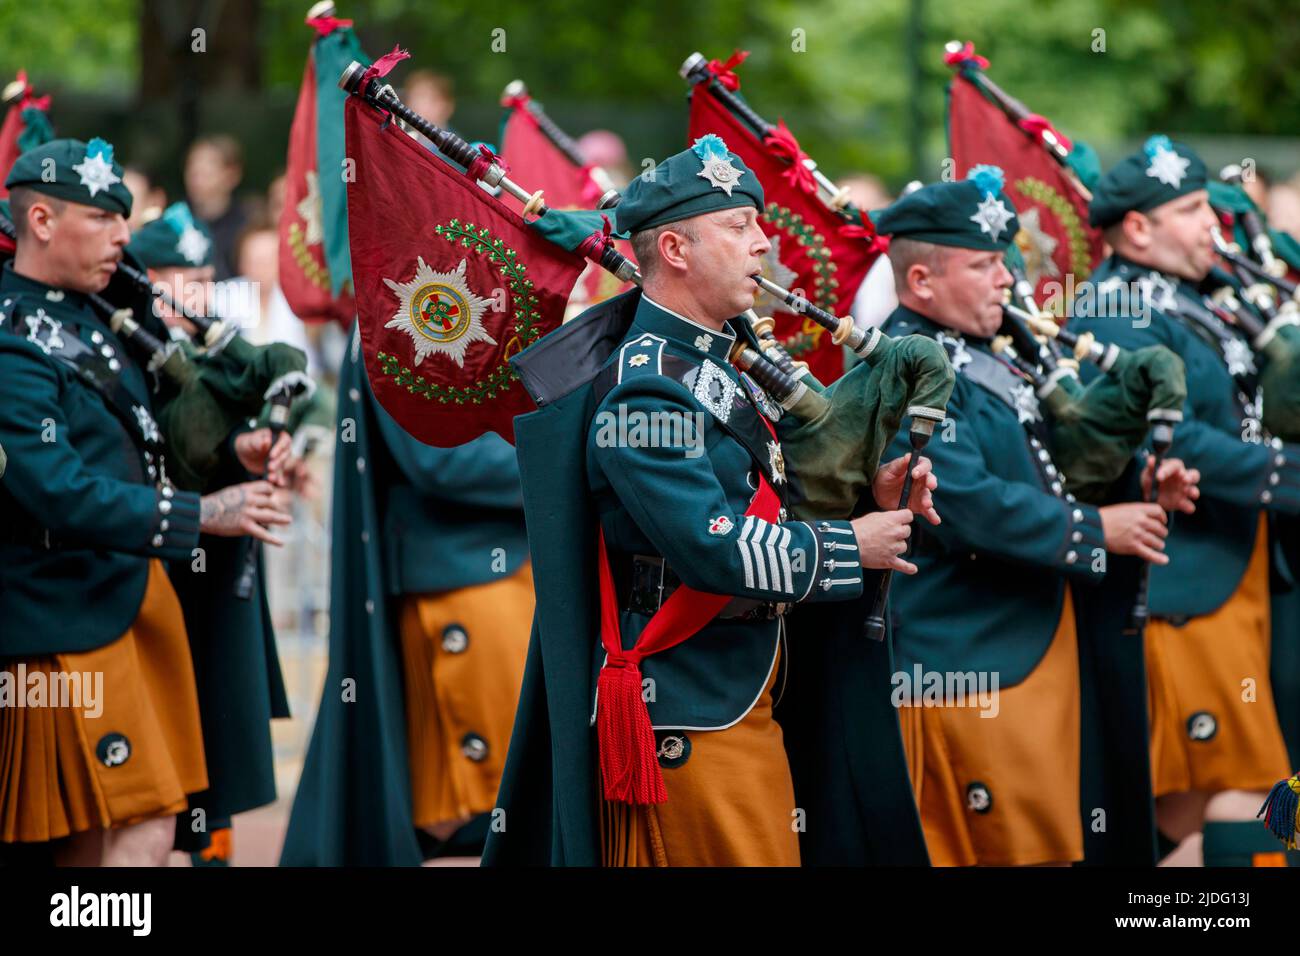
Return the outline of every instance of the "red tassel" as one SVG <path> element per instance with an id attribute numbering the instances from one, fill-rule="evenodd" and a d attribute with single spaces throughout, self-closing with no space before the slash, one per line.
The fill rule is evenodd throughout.
<path id="1" fill-rule="evenodd" d="M 642 676 L 638 664 L 632 660 L 615 660 L 610 658 L 600 672 L 598 682 L 597 734 L 600 764 L 605 800 L 638 805 L 660 804 L 666 801 L 666 790 L 657 758 L 655 739 L 647 707 L 642 696 Z"/>
<path id="2" fill-rule="evenodd" d="M 1057 140 L 1068 153 L 1073 147 L 1071 140 L 1055 129 L 1049 120 L 1037 114 L 1032 114 L 1018 121 L 1020 128 L 1041 139 L 1044 132 L 1051 132 Z"/>

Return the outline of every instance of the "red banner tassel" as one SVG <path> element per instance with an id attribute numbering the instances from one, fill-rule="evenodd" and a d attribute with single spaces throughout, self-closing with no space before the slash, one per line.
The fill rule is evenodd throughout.
<path id="1" fill-rule="evenodd" d="M 394 49 L 377 60 L 362 74 L 361 85 L 362 89 L 371 79 L 384 77 L 395 67 L 397 63 L 410 57 L 409 52 L 400 49 L 400 45 L 395 44 Z"/>
<path id="2" fill-rule="evenodd" d="M 763 141 L 774 154 L 790 163 L 789 168 L 782 172 L 782 177 L 792 185 L 811 195 L 816 193 L 817 183 L 811 171 L 803 164 L 808 155 L 802 151 L 796 139 L 782 119 L 778 119 L 778 125 L 767 133 Z"/>
<path id="3" fill-rule="evenodd" d="M 327 36 L 338 29 L 352 26 L 354 21 L 347 19 L 341 19 L 329 16 L 304 19 L 305 24 L 313 27 L 317 32 L 318 38 Z"/>
<path id="4" fill-rule="evenodd" d="M 1049 120 L 1039 114 L 1032 114 L 1017 122 L 1021 129 L 1041 139 L 1044 132 L 1050 132 L 1056 139 L 1068 152 L 1072 150 L 1072 141 L 1055 129 Z"/>
<path id="5" fill-rule="evenodd" d="M 577 254 L 593 261 L 598 262 L 605 248 L 609 244 L 612 228 L 608 215 L 602 214 L 603 228 L 595 231 L 581 242 L 575 250 Z"/>
<path id="6" fill-rule="evenodd" d="M 981 69 L 988 69 L 989 61 L 984 57 L 976 54 L 973 42 L 967 41 L 961 50 L 950 53 L 945 53 L 944 61 L 947 66 L 961 66 L 974 65 Z"/>
<path id="7" fill-rule="evenodd" d="M 733 92 L 739 89 L 740 85 L 739 79 L 733 71 L 733 68 L 742 64 L 749 55 L 749 51 L 736 50 L 726 61 L 710 60 L 708 64 L 708 69 L 723 87 Z"/>

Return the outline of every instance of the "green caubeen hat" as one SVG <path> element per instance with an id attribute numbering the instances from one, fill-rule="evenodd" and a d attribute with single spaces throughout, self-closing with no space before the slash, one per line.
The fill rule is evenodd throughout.
<path id="1" fill-rule="evenodd" d="M 981 164 L 972 168 L 962 181 L 931 183 L 897 200 L 883 211 L 876 221 L 877 232 L 883 235 L 981 251 L 1005 251 L 1020 228 L 1014 205 L 1003 191 L 1004 175 L 1000 167 Z"/>
<path id="2" fill-rule="evenodd" d="M 92 206 L 129 216 L 132 205 L 132 195 L 123 183 L 123 168 L 114 161 L 112 145 L 97 136 L 88 143 L 73 139 L 57 139 L 28 150 L 16 160 L 5 181 L 6 190 L 25 187 L 56 198 Z"/>
<path id="3" fill-rule="evenodd" d="M 692 147 L 666 159 L 652 170 L 633 179 L 616 209 L 617 226 L 620 232 L 635 233 L 660 225 L 715 211 L 750 206 L 761 212 L 764 207 L 763 188 L 757 177 L 738 156 L 730 152 L 723 139 L 715 134 L 705 134 Z"/>
<path id="4" fill-rule="evenodd" d="M 1089 221 L 1093 227 L 1106 228 L 1122 220 L 1128 211 L 1145 212 L 1188 193 L 1207 188 L 1207 177 L 1205 163 L 1187 145 L 1171 142 L 1166 135 L 1155 135 L 1148 138 L 1141 149 L 1118 163 L 1097 182 L 1089 208 Z"/>
<path id="5" fill-rule="evenodd" d="M 212 264 L 212 238 L 206 226 L 194 218 L 186 202 L 175 202 L 158 217 L 147 223 L 132 236 L 128 250 L 140 259 L 145 266 L 151 268 L 175 267 L 196 268 Z"/>

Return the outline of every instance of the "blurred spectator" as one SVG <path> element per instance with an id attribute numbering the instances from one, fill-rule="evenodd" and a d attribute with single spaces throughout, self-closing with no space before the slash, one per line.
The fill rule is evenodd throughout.
<path id="1" fill-rule="evenodd" d="M 425 69 L 410 72 L 403 90 L 402 99 L 414 111 L 440 128 L 451 129 L 449 123 L 456 106 L 453 83 L 450 77 Z M 411 136 L 430 149 L 434 149 L 432 142 L 415 130 L 408 130 Z"/>
<path id="2" fill-rule="evenodd" d="M 319 377 L 320 369 L 315 350 L 310 345 L 304 323 L 293 314 L 278 284 L 279 235 L 277 228 L 267 223 L 259 222 L 253 224 L 238 236 L 234 251 L 238 275 L 228 283 L 231 293 L 227 299 L 242 314 L 228 316 L 240 320 L 246 337 L 253 343 L 284 342 L 301 349 L 308 354 L 308 373 Z"/>
<path id="3" fill-rule="evenodd" d="M 127 223 L 133 234 L 149 220 L 158 216 L 167 203 L 165 190 L 160 186 L 152 172 L 139 165 L 128 165 L 124 168 L 123 183 L 133 196 L 132 211 Z"/>
<path id="4" fill-rule="evenodd" d="M 621 137 L 612 131 L 604 130 L 591 130 L 577 140 L 578 150 L 585 163 L 602 167 L 609 175 L 618 189 L 623 190 L 630 181 L 634 172 L 629 162 L 626 147 Z"/>
<path id="5" fill-rule="evenodd" d="M 1267 207 L 1267 217 L 1271 228 L 1288 233 L 1295 238 L 1300 239 L 1300 175 L 1287 182 L 1276 185 L 1269 191 Z"/>
<path id="6" fill-rule="evenodd" d="M 271 181 L 267 189 L 266 200 L 266 219 L 272 227 L 278 228 L 279 223 L 284 204 L 286 191 L 286 176 L 282 170 Z"/>
<path id="7" fill-rule="evenodd" d="M 1252 201 L 1262 210 L 1267 210 L 1269 192 L 1272 185 L 1272 177 L 1261 168 L 1257 166 L 1253 175 L 1243 181 L 1243 187 Z"/>
<path id="8" fill-rule="evenodd" d="M 217 280 L 229 279 L 235 272 L 235 244 L 248 219 L 246 212 L 236 200 L 235 192 L 243 177 L 242 149 L 236 140 L 227 135 L 211 135 L 198 138 L 190 148 L 185 164 L 184 179 L 189 202 L 194 214 L 208 226 L 214 241 L 214 267 Z"/>
<path id="9" fill-rule="evenodd" d="M 838 184 L 841 188 L 847 188 L 850 192 L 850 200 L 860 209 L 865 212 L 884 208 L 892 202 L 893 198 L 877 176 L 867 173 L 854 173 L 841 178 Z"/>

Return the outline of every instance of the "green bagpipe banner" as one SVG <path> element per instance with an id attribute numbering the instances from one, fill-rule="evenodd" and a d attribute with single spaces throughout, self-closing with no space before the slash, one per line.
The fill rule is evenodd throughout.
<path id="1" fill-rule="evenodd" d="M 816 181 L 802 162 L 807 157 L 782 121 L 762 139 L 749 126 L 706 90 L 702 82 L 691 90 L 688 143 L 711 132 L 721 136 L 732 152 L 739 156 L 761 181 L 765 196 L 765 209 L 759 220 L 773 247 L 764 260 L 764 275 L 782 287 L 799 290 L 815 305 L 837 315 L 848 315 L 859 286 L 885 245 L 877 240 L 871 221 L 857 214 L 855 223 L 842 218 L 818 198 Z M 845 374 L 844 351 L 823 327 L 788 310 L 785 304 L 764 293 L 755 301 L 755 312 L 775 319 L 775 334 L 794 358 L 807 362 L 812 373 L 826 385 Z M 738 96 L 739 82 L 733 70 L 748 54 L 739 52 L 724 64 L 714 60 L 708 65 L 715 79 Z"/>
<path id="2" fill-rule="evenodd" d="M 976 55 L 970 43 L 961 52 L 946 54 L 945 61 L 957 71 L 948 88 L 948 134 L 950 154 L 955 163 L 954 175 L 961 179 L 975 165 L 987 163 L 1001 167 L 1006 175 L 1006 191 L 1016 207 L 1021 225 L 1016 241 L 1040 304 L 1049 298 L 1044 287 L 1051 281 L 1066 286 L 1066 276 L 1072 274 L 1077 285 L 1089 276 L 1102 257 L 1102 234 L 1088 224 L 1088 202 L 1062 168 L 1049 154 L 1041 139 L 1046 131 L 1055 136 L 1073 155 L 1081 149 L 1053 128 L 1045 118 L 1032 114 L 1018 124 L 981 90 L 977 74 L 989 65 L 986 59 Z"/>
<path id="3" fill-rule="evenodd" d="M 378 403 L 407 431 L 426 444 L 452 448 L 492 430 L 513 443 L 513 418 L 535 408 L 507 359 L 561 324 L 567 299 L 586 260 L 549 240 L 481 188 L 470 176 L 457 170 L 399 130 L 388 115 L 352 97 L 345 106 L 347 155 L 355 161 L 355 178 L 347 187 L 351 257 L 365 367 Z"/>
<path id="4" fill-rule="evenodd" d="M 306 20 L 318 33 L 309 54 L 291 129 L 286 164 L 286 193 L 280 220 L 279 283 L 293 313 L 305 322 L 337 321 L 347 326 L 355 313 L 348 245 L 344 167 L 343 106 L 346 95 L 337 86 L 338 77 L 352 60 L 370 64 L 351 28 L 351 21 L 325 17 Z"/>

